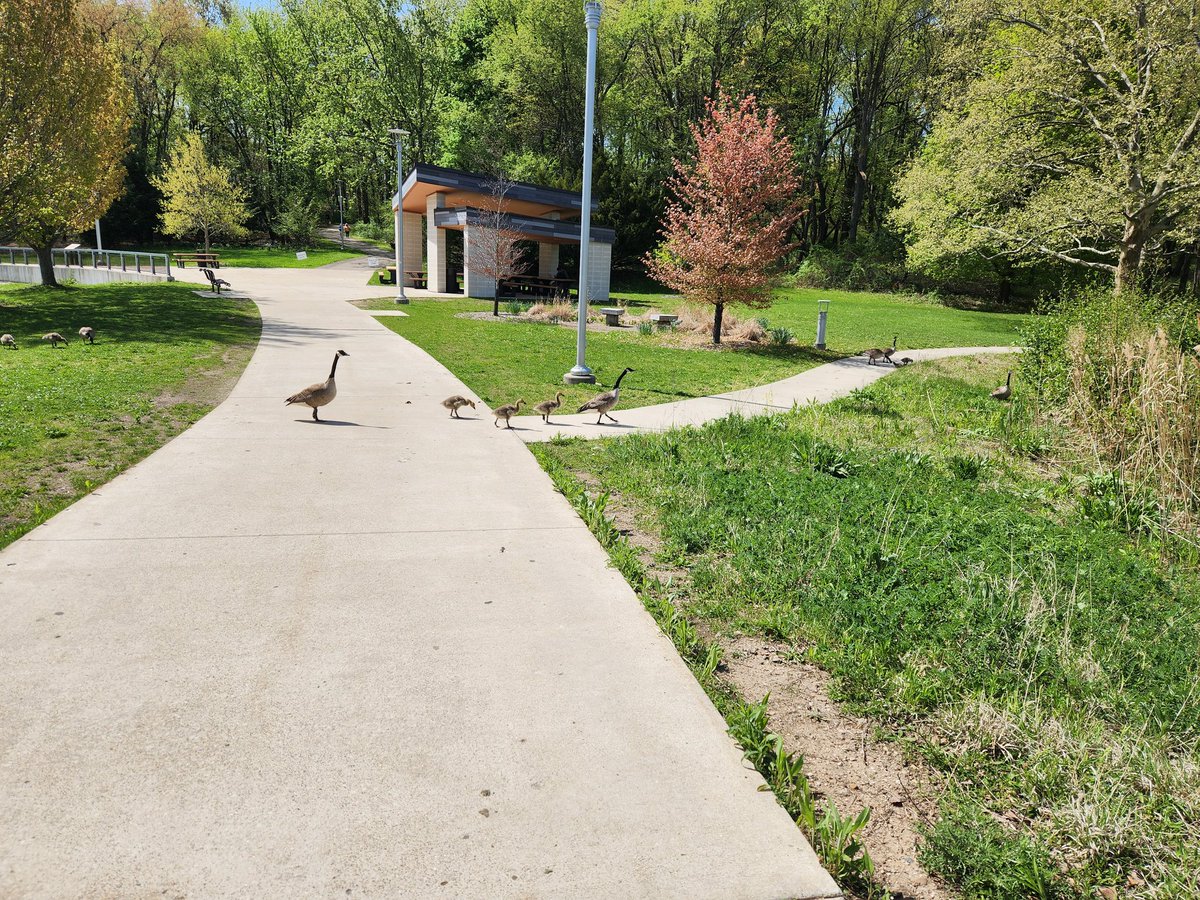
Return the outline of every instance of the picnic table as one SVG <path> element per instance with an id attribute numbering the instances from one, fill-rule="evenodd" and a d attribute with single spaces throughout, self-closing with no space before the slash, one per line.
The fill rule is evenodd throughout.
<path id="1" fill-rule="evenodd" d="M 186 268 L 186 262 L 193 262 L 197 267 L 215 269 L 220 267 L 219 253 L 211 252 L 202 252 L 178 252 L 174 254 L 175 263 L 180 268 Z"/>
<path id="2" fill-rule="evenodd" d="M 573 283 L 572 279 L 537 276 L 515 276 L 502 281 L 499 287 L 499 293 L 520 297 L 548 298 L 560 294 L 569 294 L 570 288 Z"/>
<path id="3" fill-rule="evenodd" d="M 412 282 L 412 286 L 421 289 L 425 288 L 427 284 L 427 276 L 424 270 L 404 270 L 403 274 L 405 279 Z M 396 284 L 396 266 L 387 266 L 380 270 L 380 282 L 386 284 Z"/>

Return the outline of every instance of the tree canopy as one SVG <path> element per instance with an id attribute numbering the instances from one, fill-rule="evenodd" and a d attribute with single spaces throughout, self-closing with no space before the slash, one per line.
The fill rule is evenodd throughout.
<path id="1" fill-rule="evenodd" d="M 211 238 L 221 236 L 235 238 L 245 236 L 244 222 L 251 216 L 245 204 L 246 192 L 235 183 L 229 170 L 208 160 L 201 137 L 195 132 L 189 132 L 172 151 L 165 173 L 153 183 L 163 194 L 162 226 L 165 233 L 182 237 L 199 234 L 203 238 L 205 251 L 209 251 Z"/>
<path id="2" fill-rule="evenodd" d="M 0 233 L 11 233 L 37 250 L 44 284 L 56 285 L 49 249 L 57 239 L 81 230 L 106 211 L 120 191 L 124 172 L 121 162 L 127 148 L 129 96 L 117 59 L 105 47 L 95 29 L 80 18 L 73 0 L 5 0 L 0 9 Z"/>

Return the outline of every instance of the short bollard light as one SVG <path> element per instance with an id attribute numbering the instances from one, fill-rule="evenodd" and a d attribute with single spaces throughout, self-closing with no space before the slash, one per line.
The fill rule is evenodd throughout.
<path id="1" fill-rule="evenodd" d="M 817 331 L 815 347 L 822 350 L 826 348 L 826 334 L 827 316 L 830 304 L 830 300 L 818 300 L 818 312 Z"/>

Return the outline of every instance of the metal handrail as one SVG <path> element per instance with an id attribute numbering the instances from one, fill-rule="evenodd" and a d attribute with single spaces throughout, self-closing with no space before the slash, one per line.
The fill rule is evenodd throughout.
<path id="1" fill-rule="evenodd" d="M 165 273 L 167 279 L 172 280 L 169 254 L 151 253 L 135 251 L 111 250 L 52 248 L 51 255 L 53 264 L 78 268 L 90 267 L 94 269 L 105 268 L 111 270 L 118 267 L 121 271 L 129 271 L 131 267 L 140 274 L 145 266 L 151 274 Z M 28 265 L 37 263 L 36 251 L 29 247 L 15 246 L 0 246 L 0 261 L 6 256 L 9 264 L 17 264 L 17 254 L 21 255 L 21 264 Z"/>

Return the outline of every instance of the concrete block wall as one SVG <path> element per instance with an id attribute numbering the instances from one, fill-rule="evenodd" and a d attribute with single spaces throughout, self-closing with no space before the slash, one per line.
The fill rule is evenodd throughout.
<path id="1" fill-rule="evenodd" d="M 423 258 L 425 247 L 424 218 L 421 214 L 403 213 L 404 241 L 402 258 L 403 268 L 407 271 L 420 270 L 425 268 Z M 411 285 L 411 280 L 406 280 L 406 284 Z"/>
<path id="2" fill-rule="evenodd" d="M 612 244 L 591 241 L 588 258 L 589 270 L 588 298 L 590 303 L 607 302 L 610 298 L 610 287 L 612 252 Z"/>
<path id="3" fill-rule="evenodd" d="M 161 283 L 169 280 L 166 274 L 152 274 L 148 272 L 124 271 L 118 269 L 54 266 L 55 274 L 60 283 L 73 279 L 77 284 L 96 284 L 128 282 L 151 283 Z M 29 265 L 1 263 L 0 268 L 0 281 L 33 284 L 42 284 L 41 273 L 38 265 Z"/>
<path id="4" fill-rule="evenodd" d="M 482 255 L 480 242 L 486 234 L 486 230 L 468 225 L 464 229 L 464 249 L 465 253 L 464 266 L 465 272 L 464 291 L 467 296 L 476 298 L 491 299 L 495 297 L 497 292 L 497 285 L 495 280 L 473 270 L 474 261 Z"/>
<path id="5" fill-rule="evenodd" d="M 560 248 L 559 244 L 554 243 L 538 242 L 538 266 L 536 274 L 542 277 L 554 277 L 558 269 L 560 260 L 559 255 Z M 560 218 L 560 213 L 547 213 L 545 218 L 556 220 Z"/>

